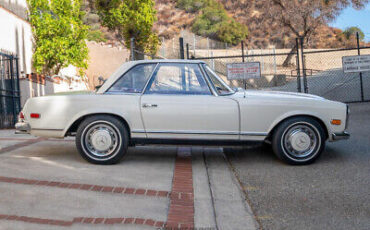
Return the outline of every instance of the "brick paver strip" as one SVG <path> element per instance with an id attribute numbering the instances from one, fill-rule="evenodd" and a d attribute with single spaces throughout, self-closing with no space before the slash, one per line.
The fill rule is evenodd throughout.
<path id="1" fill-rule="evenodd" d="M 6 177 L 0 176 L 0 182 L 22 184 L 26 185 L 43 186 L 54 187 L 64 189 L 74 189 L 88 191 L 102 192 L 106 193 L 123 194 L 127 194 L 147 196 L 162 197 L 168 197 L 170 193 L 167 191 L 160 191 L 149 189 L 140 189 L 121 187 L 105 186 L 85 184 L 71 183 L 60 182 L 54 181 L 49 181 L 29 179 L 21 178 Z"/>
<path id="2" fill-rule="evenodd" d="M 132 218 L 125 217 L 113 218 L 91 217 L 76 217 L 71 220 L 50 219 L 33 217 L 0 214 L 0 220 L 6 220 L 23 222 L 30 223 L 34 223 L 46 225 L 51 225 L 64 226 L 66 227 L 71 226 L 74 224 L 94 224 L 92 225 L 101 224 L 105 225 L 120 224 L 129 224 L 144 225 L 156 227 L 164 227 L 165 223 L 161 221 L 157 221 L 152 219 Z"/>
<path id="3" fill-rule="evenodd" d="M 28 146 L 36 143 L 42 141 L 47 140 L 44 138 L 37 138 L 35 139 L 27 139 L 22 142 L 16 144 L 0 149 L 0 153 L 4 153 L 7 152 L 12 151 L 19 148 Z M 10 139 L 8 138 L 6 139 L 2 139 L 5 140 Z M 16 140 L 20 140 L 18 139 L 13 139 Z"/>
<path id="4" fill-rule="evenodd" d="M 193 184 L 192 175 L 191 148 L 179 148 L 178 151 L 176 160 L 172 185 L 172 190 L 170 196 L 170 203 L 168 215 L 167 222 L 165 226 L 169 229 L 190 229 L 194 228 L 194 205 Z"/>

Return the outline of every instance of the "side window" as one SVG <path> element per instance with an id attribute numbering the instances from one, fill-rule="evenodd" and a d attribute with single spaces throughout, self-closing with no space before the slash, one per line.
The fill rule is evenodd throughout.
<path id="1" fill-rule="evenodd" d="M 124 74 L 119 80 L 114 83 L 112 87 L 107 91 L 109 92 L 134 93 L 141 93 L 145 85 L 154 69 L 156 65 L 156 64 L 152 63 L 154 64 L 141 64 L 137 65 Z"/>
<path id="2" fill-rule="evenodd" d="M 157 69 L 154 74 L 153 79 L 147 92 L 147 93 L 152 94 L 178 94 L 201 95 L 210 95 L 211 93 L 209 88 L 197 64 L 187 64 L 167 63 L 165 64 L 161 64 Z"/>

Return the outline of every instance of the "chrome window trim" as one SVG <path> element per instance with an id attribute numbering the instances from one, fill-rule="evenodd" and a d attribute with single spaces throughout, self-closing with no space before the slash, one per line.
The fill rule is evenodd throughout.
<path id="1" fill-rule="evenodd" d="M 216 73 L 211 69 L 215 74 L 217 78 L 219 78 L 218 80 L 231 91 L 229 94 L 220 95 L 217 91 L 212 81 L 208 75 L 205 69 L 206 67 L 211 68 L 205 63 L 203 63 L 202 66 L 204 69 L 204 73 L 209 79 L 209 80 L 211 83 L 213 87 L 213 88 L 218 96 L 229 96 L 235 94 L 236 92 L 225 83 L 217 74 L 218 73 Z"/>
<path id="2" fill-rule="evenodd" d="M 211 90 L 212 94 L 215 96 L 219 96 L 216 89 L 215 88 L 212 82 L 209 78 L 209 77 L 204 68 L 204 64 L 205 66 L 204 62 L 203 64 L 198 64 L 200 67 L 203 77 L 206 81 L 208 85 Z"/>
<path id="3" fill-rule="evenodd" d="M 151 80 L 153 77 L 155 72 L 156 72 L 159 65 L 159 63 L 157 62 L 155 67 L 152 72 L 150 78 L 149 76 L 148 80 L 145 85 L 141 93 L 141 95 L 144 95 L 147 90 L 149 82 L 151 82 Z"/>
<path id="4" fill-rule="evenodd" d="M 162 62 L 157 64 L 155 68 L 152 73 L 151 78 L 150 76 L 149 80 L 145 86 L 144 91 L 143 89 L 142 95 L 146 94 L 149 95 L 170 95 L 177 96 L 175 95 L 192 96 L 211 96 L 214 94 L 213 90 L 210 86 L 209 83 L 205 77 L 202 67 L 199 63 L 195 63 L 177 62 Z M 154 79 L 154 74 L 157 70 L 162 64 L 180 64 L 185 65 L 189 64 L 193 65 L 197 65 L 200 70 L 202 76 L 205 80 L 207 85 L 210 92 L 210 94 L 183 94 L 181 93 L 177 94 L 163 93 L 157 94 L 153 94 L 145 93 L 149 90 L 150 86 L 149 83 L 151 83 Z"/>
<path id="5" fill-rule="evenodd" d="M 102 94 L 115 95 L 126 95 L 130 94 L 135 95 L 142 95 L 142 93 L 145 89 L 146 85 L 148 84 L 148 80 L 150 80 L 152 76 L 158 65 L 158 62 L 154 62 L 152 63 L 139 63 L 131 67 L 126 71 L 110 85 L 108 89 Z M 113 86 L 115 84 L 127 73 L 137 66 L 140 65 L 147 65 L 149 64 L 155 64 L 154 68 L 144 87 L 141 91 L 141 92 L 132 93 L 118 92 L 109 92 L 109 91 Z"/>

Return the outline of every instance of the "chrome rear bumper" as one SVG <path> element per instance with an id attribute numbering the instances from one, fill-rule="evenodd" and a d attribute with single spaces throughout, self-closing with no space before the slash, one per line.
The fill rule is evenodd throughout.
<path id="1" fill-rule="evenodd" d="M 16 122 L 15 129 L 16 129 L 15 134 L 29 134 L 31 129 L 29 124 L 25 122 L 18 122 L 17 124 Z"/>
<path id="2" fill-rule="evenodd" d="M 350 138 L 350 134 L 348 132 L 345 132 L 341 133 L 333 133 L 332 136 L 332 140 L 335 141 L 341 140 L 345 140 Z"/>

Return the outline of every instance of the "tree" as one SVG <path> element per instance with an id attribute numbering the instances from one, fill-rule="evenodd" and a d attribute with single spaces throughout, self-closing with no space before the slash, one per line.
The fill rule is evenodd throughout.
<path id="1" fill-rule="evenodd" d="M 34 43 L 33 66 L 36 72 L 51 76 L 59 73 L 60 69 L 69 65 L 73 65 L 79 68 L 81 76 L 83 71 L 87 68 L 88 50 L 85 40 L 87 33 L 87 26 L 83 25 L 82 18 L 83 14 L 80 10 L 80 0 L 27 0 L 29 5 L 30 21 L 32 28 Z"/>
<path id="2" fill-rule="evenodd" d="M 352 36 L 356 36 L 356 33 L 359 33 L 359 38 L 361 41 L 364 40 L 365 36 L 363 32 L 360 28 L 356 27 L 349 27 L 348 29 L 347 27 L 343 33 L 348 41 Z"/>
<path id="3" fill-rule="evenodd" d="M 364 8 L 364 4 L 368 3 L 368 0 L 273 0 L 267 1 L 268 7 L 272 18 L 279 21 L 283 26 L 289 29 L 292 33 L 308 42 L 312 34 L 320 25 L 324 25 L 334 20 L 340 13 L 343 9 L 351 5 L 356 9 Z M 296 45 L 292 50 L 291 53 L 284 62 L 284 66 L 288 65 L 293 55 L 293 51 L 296 49 Z"/>
<path id="4" fill-rule="evenodd" d="M 238 22 L 233 18 L 229 16 L 223 5 L 219 2 L 215 0 L 178 0 L 176 6 L 177 7 L 191 13 L 199 13 L 196 17 L 192 25 L 192 31 L 196 34 L 207 37 L 234 45 L 238 44 L 247 37 L 248 33 L 248 27 Z"/>
<path id="5" fill-rule="evenodd" d="M 135 56 L 139 59 L 143 59 L 143 53 L 149 53 L 153 55 L 156 54 L 159 43 L 159 39 L 156 33 L 152 29 L 154 23 L 157 19 L 153 0 L 96 0 L 96 8 L 102 20 L 102 24 L 110 29 L 110 30 L 118 32 L 119 38 L 122 44 L 131 49 L 131 43 L 130 45 L 131 38 L 134 38 L 135 49 L 139 51 Z"/>

